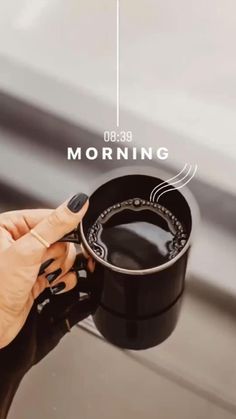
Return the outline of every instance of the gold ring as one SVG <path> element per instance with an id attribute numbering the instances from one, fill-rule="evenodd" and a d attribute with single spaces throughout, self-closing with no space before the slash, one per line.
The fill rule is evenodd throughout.
<path id="1" fill-rule="evenodd" d="M 33 229 L 31 229 L 30 232 L 32 236 L 36 238 L 39 242 L 47 248 L 51 247 L 50 246 L 50 243 L 49 243 L 42 237 Z"/>

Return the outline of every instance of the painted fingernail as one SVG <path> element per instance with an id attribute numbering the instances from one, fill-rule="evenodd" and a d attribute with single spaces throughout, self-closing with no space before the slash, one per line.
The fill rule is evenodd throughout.
<path id="1" fill-rule="evenodd" d="M 79 193 L 71 198 L 67 205 L 71 212 L 75 213 L 79 212 L 87 201 L 88 200 L 88 196 L 87 195 L 83 193 Z"/>
<path id="2" fill-rule="evenodd" d="M 50 259 L 44 262 L 41 266 L 38 274 L 39 276 L 43 274 L 45 271 L 51 264 L 54 260 L 53 258 Z"/>
<path id="3" fill-rule="evenodd" d="M 66 286 L 65 282 L 61 282 L 55 286 L 51 288 L 51 292 L 53 295 L 57 295 L 59 293 L 63 290 L 64 290 Z"/>
<path id="4" fill-rule="evenodd" d="M 53 282 L 62 272 L 62 269 L 60 268 L 55 271 L 47 275 L 46 277 L 49 283 L 49 284 Z"/>

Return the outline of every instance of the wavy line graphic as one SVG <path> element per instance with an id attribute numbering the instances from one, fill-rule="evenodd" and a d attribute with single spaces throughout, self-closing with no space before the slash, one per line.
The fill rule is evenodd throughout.
<path id="1" fill-rule="evenodd" d="M 166 183 L 170 183 L 171 181 L 176 179 L 184 172 L 188 165 L 187 162 L 184 166 L 184 167 L 178 174 L 171 178 L 165 181 L 164 181 L 155 187 L 152 191 L 150 195 L 150 201 L 151 201 L 155 200 L 153 198 L 153 193 L 155 196 L 156 191 L 158 191 L 162 186 L 163 188 L 163 184 L 165 188 L 166 187 L 170 185 L 165 185 Z"/>
<path id="2" fill-rule="evenodd" d="M 162 187 L 157 189 L 153 196 L 153 200 L 155 201 L 155 199 L 158 192 L 159 195 L 159 192 L 167 187 L 175 185 L 179 183 L 181 183 L 188 177 L 191 172 L 192 168 L 192 165 L 189 165 L 189 167 L 188 171 L 185 175 L 185 176 L 179 179 L 179 180 L 175 182 L 171 182 L 167 185 L 162 186 Z"/>
<path id="3" fill-rule="evenodd" d="M 178 187 L 177 188 L 169 189 L 161 193 L 158 197 L 156 202 L 160 202 L 159 201 L 161 197 L 162 196 L 167 193 L 173 191 L 178 190 L 184 187 L 185 186 L 192 180 L 196 173 L 198 169 L 198 167 L 196 164 L 195 167 L 193 174 L 191 176 L 185 183 Z"/>

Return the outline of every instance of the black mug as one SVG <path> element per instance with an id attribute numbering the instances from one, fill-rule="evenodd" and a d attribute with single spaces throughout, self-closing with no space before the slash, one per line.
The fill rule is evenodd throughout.
<path id="1" fill-rule="evenodd" d="M 161 204 L 174 214 L 185 227 L 186 237 L 186 243 L 183 248 L 174 258 L 156 267 L 154 259 L 152 268 L 144 269 L 126 269 L 112 264 L 100 257 L 89 244 L 88 237 L 90 229 L 101 213 L 118 202 L 131 202 L 135 197 L 146 201 L 151 190 L 165 181 L 165 175 L 160 178 L 156 171 L 145 170 L 145 174 L 140 174 L 140 168 L 135 174 L 132 168 L 132 173 L 121 175 L 115 171 L 111 174 L 112 178 L 101 185 L 91 194 L 89 208 L 83 220 L 78 227 L 81 246 L 85 253 L 95 260 L 95 271 L 89 276 L 96 285 L 99 295 L 97 307 L 93 315 L 94 323 L 102 335 L 111 343 L 122 348 L 137 350 L 150 348 L 159 344 L 169 337 L 176 325 L 180 311 L 184 290 L 187 263 L 197 211 L 195 202 L 191 194 L 185 189 L 184 193 L 170 186 L 172 192 L 164 194 Z M 128 251 L 129 243 L 124 243 L 123 248 Z M 145 251 L 141 257 L 145 258 Z M 164 186 L 169 184 L 164 182 Z"/>

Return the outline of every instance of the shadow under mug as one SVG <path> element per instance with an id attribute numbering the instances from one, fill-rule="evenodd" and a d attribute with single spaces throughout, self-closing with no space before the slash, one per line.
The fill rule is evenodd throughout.
<path id="1" fill-rule="evenodd" d="M 159 266 L 155 266 L 155 260 L 152 268 L 141 270 L 128 270 L 114 265 L 99 257 L 91 248 L 87 239 L 89 230 L 102 212 L 112 205 L 133 198 L 149 199 L 150 193 L 157 185 L 163 183 L 163 179 L 153 176 L 138 174 L 129 174 L 111 179 L 103 184 L 91 194 L 89 208 L 83 220 L 79 226 L 80 241 L 85 251 L 97 262 L 94 273 L 89 275 L 99 284 L 99 301 L 93 317 L 95 325 L 101 334 L 111 343 L 122 348 L 137 350 L 150 348 L 159 344 L 169 337 L 175 328 L 179 316 L 184 289 L 186 269 L 193 229 L 193 212 L 190 201 L 195 205 L 195 201 L 190 193 L 185 190 L 185 195 L 173 187 L 171 192 L 164 195 L 161 200 L 161 204 L 174 214 L 184 227 L 188 238 L 184 247 L 174 258 Z"/>

